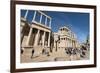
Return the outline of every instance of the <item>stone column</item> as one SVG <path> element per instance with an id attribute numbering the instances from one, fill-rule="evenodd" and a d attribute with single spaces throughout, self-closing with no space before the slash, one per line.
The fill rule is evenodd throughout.
<path id="1" fill-rule="evenodd" d="M 73 47 L 75 47 L 74 42 L 73 40 Z"/>
<path id="2" fill-rule="evenodd" d="M 66 40 L 66 47 L 68 47 L 67 44 L 67 37 Z"/>
<path id="3" fill-rule="evenodd" d="M 34 13 L 34 15 L 32 21 L 33 23 L 35 20 L 36 14 L 36 10 Z"/>
<path id="4" fill-rule="evenodd" d="M 51 20 L 50 18 L 49 26 L 51 29 Z"/>
<path id="5" fill-rule="evenodd" d="M 40 22 L 41 24 L 42 19 L 42 15 L 41 13 Z"/>
<path id="6" fill-rule="evenodd" d="M 72 40 L 70 40 L 70 44 L 72 48 Z"/>
<path id="7" fill-rule="evenodd" d="M 69 47 L 68 44 L 68 37 L 67 40 L 67 47 Z"/>
<path id="8" fill-rule="evenodd" d="M 32 28 L 30 26 L 30 30 L 27 38 L 26 46 L 27 45 L 28 47 L 29 43 L 31 36 L 32 32 Z"/>
<path id="9" fill-rule="evenodd" d="M 42 37 L 42 46 L 44 47 L 45 40 L 45 36 L 46 32 L 44 30 L 44 33 Z"/>
<path id="10" fill-rule="evenodd" d="M 70 40 L 71 48 L 72 46 L 72 40 Z"/>
<path id="11" fill-rule="evenodd" d="M 69 48 L 70 46 L 70 38 L 69 40 Z"/>
<path id="12" fill-rule="evenodd" d="M 67 46 L 67 37 L 66 39 L 66 48 Z"/>
<path id="13" fill-rule="evenodd" d="M 72 41 L 72 48 L 73 46 L 73 39 Z"/>
<path id="14" fill-rule="evenodd" d="M 69 48 L 69 39 L 67 39 L 67 45 Z"/>
<path id="15" fill-rule="evenodd" d="M 26 19 L 28 14 L 28 10 L 27 10 L 24 17 Z"/>
<path id="16" fill-rule="evenodd" d="M 73 47 L 76 47 L 76 40 L 75 42 L 75 46 Z"/>
<path id="17" fill-rule="evenodd" d="M 40 33 L 39 35 L 40 31 L 41 30 L 37 30 L 37 35 L 36 33 L 34 45 L 35 46 L 39 45 L 38 44 L 39 37 Z"/>
<path id="18" fill-rule="evenodd" d="M 50 47 L 50 33 L 49 31 L 48 40 L 48 47 Z"/>
<path id="19" fill-rule="evenodd" d="M 74 47 L 73 44 L 73 40 L 72 43 L 72 47 Z"/>
<path id="20" fill-rule="evenodd" d="M 45 20 L 45 25 L 47 25 L 47 16 Z"/>
<path id="21" fill-rule="evenodd" d="M 70 48 L 70 40 L 68 40 L 68 44 Z"/>
<path id="22" fill-rule="evenodd" d="M 21 41 L 21 45 L 23 40 L 24 35 L 23 31 L 22 33 L 23 29 L 24 26 L 19 27 L 22 29 L 20 29 Z"/>
<path id="23" fill-rule="evenodd" d="M 20 30 L 21 40 L 22 40 L 23 35 L 22 31 L 24 26 L 20 26 Z"/>
<path id="24" fill-rule="evenodd" d="M 74 42 L 73 40 L 73 47 L 75 47 Z"/>
<path id="25" fill-rule="evenodd" d="M 68 39 L 68 44 L 70 48 L 70 39 Z"/>
<path id="26" fill-rule="evenodd" d="M 69 40 L 69 48 L 70 46 L 70 38 Z"/>
<path id="27" fill-rule="evenodd" d="M 70 40 L 71 42 L 71 48 L 72 46 L 72 40 Z"/>
<path id="28" fill-rule="evenodd" d="M 71 40 L 69 40 L 70 48 L 71 46 Z"/>

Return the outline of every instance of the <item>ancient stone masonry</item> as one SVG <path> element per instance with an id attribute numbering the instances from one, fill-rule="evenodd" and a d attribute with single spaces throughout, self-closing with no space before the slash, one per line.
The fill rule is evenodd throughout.
<path id="1" fill-rule="evenodd" d="M 51 17 L 46 15 L 46 14 L 40 11 L 33 11 L 33 15 L 32 13 L 31 15 L 32 11 L 28 10 L 24 13 L 26 14 L 22 17 L 21 18 L 21 26 L 20 24 L 21 28 L 20 26 L 21 31 L 20 29 L 21 33 L 21 47 L 25 49 L 26 48 L 34 48 L 32 47 L 37 48 L 37 46 L 39 51 L 39 48 L 44 48 L 46 45 L 46 47 L 50 47 L 50 41 L 51 27 Z M 28 22 L 28 19 L 32 19 L 30 20 Z"/>
<path id="2" fill-rule="evenodd" d="M 64 26 L 60 27 L 57 32 L 52 32 L 51 26 L 51 22 L 53 21 L 51 17 L 46 14 L 44 13 L 46 12 L 35 10 L 23 10 L 24 12 L 25 13 L 21 14 L 20 21 L 20 34 L 21 54 L 22 52 L 21 57 L 21 62 L 34 62 L 32 61 L 36 62 L 49 61 L 59 61 L 57 60 L 61 61 L 64 60 L 68 61 L 70 60 L 74 60 L 89 59 L 89 37 L 88 37 L 85 45 L 79 44 L 79 40 L 78 42 L 76 34 L 67 26 L 67 23 L 66 26 Z"/>
<path id="3" fill-rule="evenodd" d="M 59 41 L 57 42 L 57 46 L 60 50 L 61 47 L 62 49 L 65 48 L 63 49 L 70 47 L 74 48 L 78 48 L 79 46 L 76 35 L 75 34 L 75 33 L 71 31 L 68 27 L 64 26 L 65 27 L 60 27 L 58 31 L 59 32 L 54 33 L 54 47 L 56 47 L 56 40 L 58 37 Z"/>

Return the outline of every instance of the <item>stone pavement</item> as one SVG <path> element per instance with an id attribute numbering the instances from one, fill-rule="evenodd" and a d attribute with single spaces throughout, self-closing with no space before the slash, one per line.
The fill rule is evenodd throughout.
<path id="1" fill-rule="evenodd" d="M 81 59 L 79 55 L 78 54 L 76 55 L 71 55 L 71 56 L 67 54 L 66 54 L 64 49 L 60 49 L 57 51 L 53 50 L 53 51 L 51 54 L 50 52 L 48 57 L 48 54 L 44 54 L 41 53 L 33 55 L 32 59 L 31 57 L 32 53 L 31 54 L 32 49 L 31 48 L 29 49 L 25 49 L 24 53 L 22 54 L 21 55 L 21 63 L 25 63 L 36 62 L 41 62 L 54 61 L 65 61 L 76 60 L 80 60 Z M 53 49 L 54 49 L 54 48 L 53 47 Z"/>

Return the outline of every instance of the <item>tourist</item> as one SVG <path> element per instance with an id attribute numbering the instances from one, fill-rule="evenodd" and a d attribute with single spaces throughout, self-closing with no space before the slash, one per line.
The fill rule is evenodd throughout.
<path id="1" fill-rule="evenodd" d="M 33 57 L 35 51 L 33 50 L 35 49 L 32 49 L 32 53 L 31 58 Z"/>

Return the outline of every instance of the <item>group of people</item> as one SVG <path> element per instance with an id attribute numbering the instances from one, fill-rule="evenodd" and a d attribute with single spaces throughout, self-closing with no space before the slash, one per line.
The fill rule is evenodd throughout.
<path id="1" fill-rule="evenodd" d="M 65 48 L 65 50 L 66 54 L 72 56 L 70 55 L 75 55 L 79 54 L 80 56 L 80 57 L 84 58 L 86 56 L 86 52 L 87 52 L 89 48 L 87 46 L 83 46 L 83 45 L 79 48 L 75 48 L 69 47 Z"/>
<path id="2" fill-rule="evenodd" d="M 84 58 L 86 56 L 86 52 L 89 51 L 89 46 L 82 45 L 80 48 L 76 48 L 70 47 L 65 48 L 65 52 L 67 55 L 71 55 L 70 56 L 79 54 L 81 58 Z M 42 55 L 45 55 L 50 56 L 49 52 L 46 50 L 49 48 L 43 48 L 41 52 Z M 32 59 L 35 54 L 35 49 L 33 48 L 31 52 L 31 57 Z M 25 49 L 21 49 L 21 54 L 23 54 L 24 50 Z"/>
<path id="3" fill-rule="evenodd" d="M 50 56 L 49 52 L 45 49 L 47 48 L 43 48 L 41 54 L 44 55 Z M 33 47 L 31 54 L 31 57 L 32 59 L 35 53 L 35 51 Z"/>

